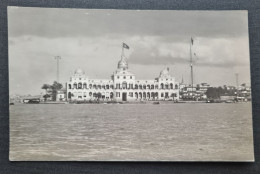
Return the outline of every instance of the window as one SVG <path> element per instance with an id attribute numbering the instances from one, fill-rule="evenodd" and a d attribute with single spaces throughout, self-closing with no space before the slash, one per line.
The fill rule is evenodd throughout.
<path id="1" fill-rule="evenodd" d="M 126 76 L 122 77 L 125 79 L 126 79 Z"/>
<path id="2" fill-rule="evenodd" d="M 127 87 L 127 83 L 125 82 L 123 82 L 122 87 L 124 89 L 128 88 Z"/>
<path id="3" fill-rule="evenodd" d="M 119 79 L 119 76 L 117 76 L 117 79 Z"/>
<path id="4" fill-rule="evenodd" d="M 78 89 L 82 89 L 82 83 L 79 83 L 78 85 Z"/>
<path id="5" fill-rule="evenodd" d="M 164 85 L 165 84 L 161 83 L 161 89 L 164 89 Z"/>
<path id="6" fill-rule="evenodd" d="M 132 76 L 130 76 L 130 79 L 132 79 Z"/>
<path id="7" fill-rule="evenodd" d="M 164 97 L 164 93 L 161 93 L 161 97 Z"/>
<path id="8" fill-rule="evenodd" d="M 129 95 L 131 97 L 133 97 L 133 92 L 130 92 Z"/>

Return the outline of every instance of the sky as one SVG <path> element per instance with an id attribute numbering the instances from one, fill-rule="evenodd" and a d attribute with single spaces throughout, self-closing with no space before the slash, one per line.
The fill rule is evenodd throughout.
<path id="1" fill-rule="evenodd" d="M 127 10 L 95 9 L 36 8 L 30 7 L 8 7 L 8 30 L 9 52 L 9 78 L 10 94 L 17 94 L 24 95 L 29 94 L 36 95 L 42 93 L 41 86 L 46 83 L 51 85 L 56 79 L 56 72 L 57 68 L 55 56 L 60 56 L 60 82 L 65 84 L 77 68 L 82 68 L 90 79 L 110 79 L 112 74 L 116 70 L 121 54 L 123 41 L 131 48 L 124 51 L 129 64 L 129 68 L 135 75 L 140 80 L 157 78 L 162 69 L 169 67 L 171 75 L 180 83 L 183 77 L 184 83 L 190 83 L 190 68 L 189 64 L 191 36 L 193 39 L 192 52 L 194 63 L 194 83 L 206 82 L 213 86 L 236 85 L 235 73 L 239 73 L 239 83 L 250 83 L 250 73 L 248 29 L 248 20 L 247 11 L 192 11 L 154 10 Z"/>

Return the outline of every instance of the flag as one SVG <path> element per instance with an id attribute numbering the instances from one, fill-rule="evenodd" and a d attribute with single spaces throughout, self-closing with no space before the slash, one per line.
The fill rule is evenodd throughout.
<path id="1" fill-rule="evenodd" d="M 129 49 L 129 46 L 127 44 L 123 43 L 123 48 Z"/>
<path id="2" fill-rule="evenodd" d="M 191 44 L 193 45 L 194 40 L 193 39 L 191 36 Z"/>

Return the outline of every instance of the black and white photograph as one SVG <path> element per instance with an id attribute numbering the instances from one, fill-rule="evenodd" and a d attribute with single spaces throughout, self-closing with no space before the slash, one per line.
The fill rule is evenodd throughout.
<path id="1" fill-rule="evenodd" d="M 9 161 L 215 161 L 254 162 L 250 68 L 250 60 L 248 26 L 248 11 L 242 10 L 200 11 L 186 10 L 134 10 L 100 9 L 47 8 L 8 6 L 8 41 L 10 134 Z"/>

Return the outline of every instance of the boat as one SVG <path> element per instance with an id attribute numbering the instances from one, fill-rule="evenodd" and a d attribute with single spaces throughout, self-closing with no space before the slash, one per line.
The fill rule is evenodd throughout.
<path id="1" fill-rule="evenodd" d="M 153 104 L 160 104 L 159 100 L 158 102 L 153 102 Z"/>

